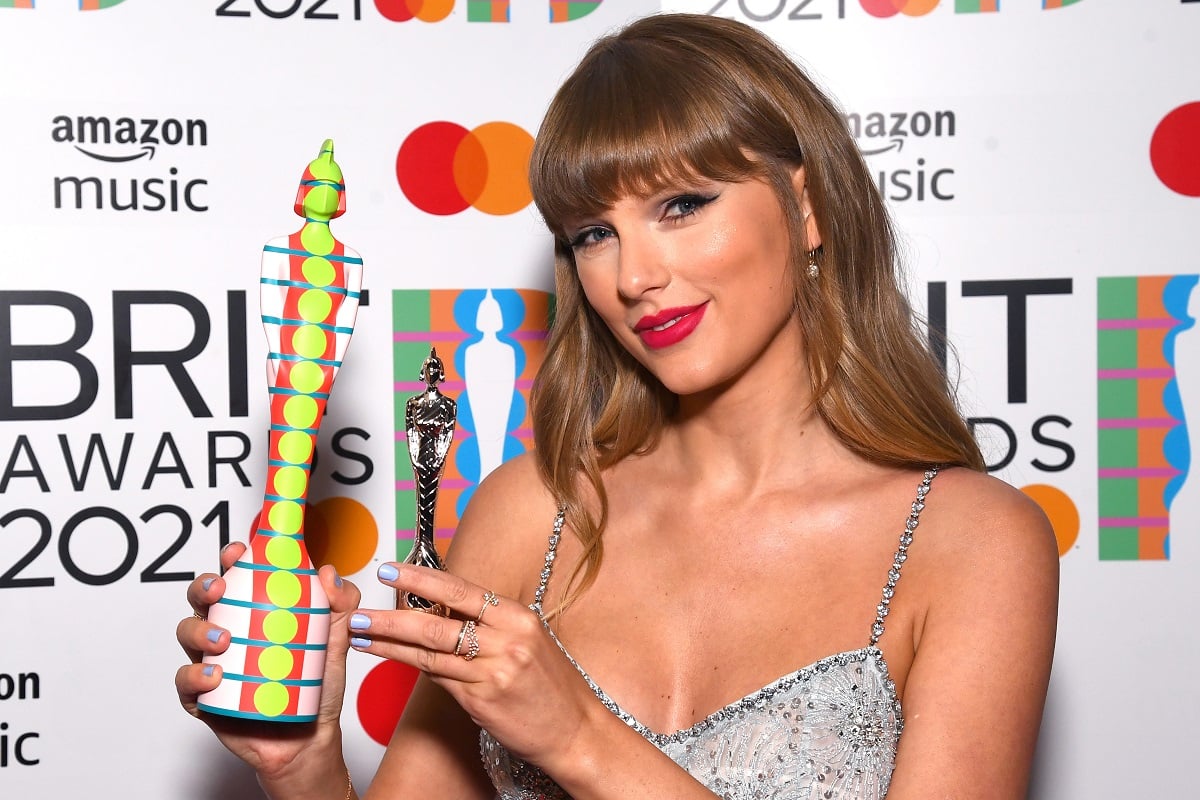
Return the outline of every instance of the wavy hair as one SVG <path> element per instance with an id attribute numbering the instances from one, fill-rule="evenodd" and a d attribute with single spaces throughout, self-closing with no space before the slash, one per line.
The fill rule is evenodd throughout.
<path id="1" fill-rule="evenodd" d="M 538 468 L 582 545 L 584 554 L 569 578 L 561 610 L 593 581 L 601 561 L 608 503 L 601 472 L 628 455 L 653 449 L 660 429 L 676 410 L 676 399 L 615 341 L 584 297 L 564 228 L 567 221 L 597 214 L 628 194 L 644 195 L 699 179 L 723 181 L 763 180 L 773 188 L 789 225 L 798 324 L 802 327 L 816 410 L 846 448 L 875 463 L 906 466 L 959 465 L 982 471 L 984 461 L 901 288 L 893 226 L 883 200 L 838 108 L 786 54 L 757 30 L 733 21 L 704 15 L 669 14 L 646 17 L 595 43 L 555 96 L 542 123 L 531 158 L 530 181 L 535 203 L 556 239 L 555 269 L 557 308 L 546 355 L 533 389 L 532 413 Z M 807 193 L 821 236 L 819 279 L 805 279 L 809 247 L 792 173 L 805 167 Z"/>

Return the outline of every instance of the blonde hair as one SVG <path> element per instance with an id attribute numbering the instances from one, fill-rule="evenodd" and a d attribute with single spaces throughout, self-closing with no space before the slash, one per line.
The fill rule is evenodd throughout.
<path id="1" fill-rule="evenodd" d="M 938 361 L 932 356 L 901 288 L 891 219 L 839 110 L 783 52 L 758 31 L 737 22 L 709 16 L 672 14 L 647 17 L 595 43 L 551 102 L 531 157 L 530 180 L 535 202 L 556 239 L 556 313 L 545 358 L 533 390 L 532 415 L 539 469 L 583 546 L 583 556 L 571 574 L 563 606 L 592 583 L 602 558 L 608 502 L 601 476 L 606 467 L 655 445 L 658 431 L 675 409 L 676 399 L 616 342 L 583 297 L 564 223 L 595 214 L 628 194 L 647 194 L 699 178 L 723 181 L 764 180 L 774 189 L 789 222 L 798 324 L 802 327 L 817 412 L 846 447 L 872 462 L 902 466 L 957 465 L 983 470 L 983 458 L 954 401 Z M 801 165 L 805 168 L 807 193 L 821 236 L 819 279 L 803 279 L 810 249 L 792 174 Z"/>

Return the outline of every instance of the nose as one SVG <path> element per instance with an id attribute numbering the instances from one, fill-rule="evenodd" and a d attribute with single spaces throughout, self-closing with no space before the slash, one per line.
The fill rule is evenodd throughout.
<path id="1" fill-rule="evenodd" d="M 617 289 L 620 295 L 627 300 L 635 300 L 650 292 L 667 287 L 671 279 L 670 256 L 667 247 L 652 233 L 644 231 L 632 234 L 621 235 L 618 266 Z"/>

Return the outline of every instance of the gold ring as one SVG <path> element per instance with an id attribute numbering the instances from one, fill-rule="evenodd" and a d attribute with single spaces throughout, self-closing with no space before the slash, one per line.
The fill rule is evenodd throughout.
<path id="1" fill-rule="evenodd" d="M 193 612 L 193 617 L 202 621 L 207 621 L 207 617 L 202 615 L 197 612 Z"/>
<path id="2" fill-rule="evenodd" d="M 475 620 L 477 624 L 482 622 L 484 614 L 489 606 L 499 606 L 499 599 L 492 591 L 488 590 L 485 593 L 483 600 L 483 604 Z"/>
<path id="3" fill-rule="evenodd" d="M 459 633 L 453 655 L 462 657 L 466 661 L 472 660 L 479 654 L 479 643 L 476 634 L 476 623 L 471 620 L 467 620 L 463 625 Z M 466 651 L 462 650 L 465 643 Z"/>

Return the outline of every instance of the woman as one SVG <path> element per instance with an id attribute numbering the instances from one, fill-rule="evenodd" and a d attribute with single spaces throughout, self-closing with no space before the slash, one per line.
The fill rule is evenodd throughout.
<path id="1" fill-rule="evenodd" d="M 1024 797 L 1049 675 L 1056 613 L 1057 553 L 1046 519 L 1022 494 L 983 473 L 981 456 L 914 324 L 895 275 L 892 231 L 882 201 L 836 109 L 774 45 L 748 27 L 713 17 L 668 15 L 646 18 L 595 45 L 555 97 L 539 135 L 530 170 L 535 199 L 557 241 L 558 314 L 533 401 L 537 451 L 503 465 L 480 486 L 457 531 L 445 574 L 388 563 L 379 579 L 448 607 L 455 617 L 357 608 L 358 590 L 322 569 L 335 614 L 321 723 L 289 739 L 206 716 L 226 745 L 253 766 L 273 798 L 350 798 L 338 727 L 347 646 L 407 663 L 424 671 L 367 796 L 375 798 L 729 798 Z M 181 622 L 178 638 L 193 658 L 225 648 L 229 635 L 198 618 Z M 195 662 L 178 672 L 177 687 L 185 708 L 220 679 Z M 221 579 L 205 575 L 188 592 L 200 616 L 224 589 Z"/>

